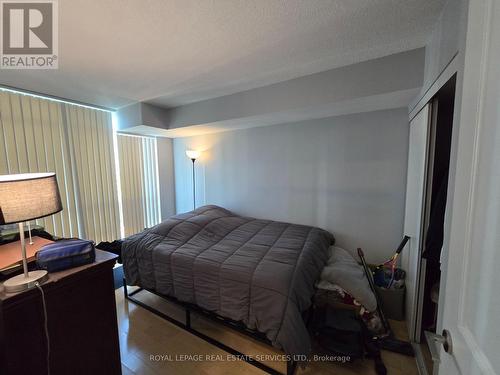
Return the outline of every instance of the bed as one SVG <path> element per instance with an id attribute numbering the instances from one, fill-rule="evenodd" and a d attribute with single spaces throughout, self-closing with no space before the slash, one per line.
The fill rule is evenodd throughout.
<path id="1" fill-rule="evenodd" d="M 314 286 L 328 258 L 328 247 L 334 243 L 334 237 L 328 232 L 319 228 L 240 216 L 218 206 L 208 205 L 184 214 L 174 216 L 153 227 L 126 239 L 122 246 L 122 252 L 125 279 L 128 285 L 134 285 L 200 308 L 235 322 L 241 322 L 246 328 L 263 333 L 273 345 L 290 355 L 309 355 L 311 347 L 310 338 L 302 316 L 303 312 L 309 308 L 315 291 Z"/>

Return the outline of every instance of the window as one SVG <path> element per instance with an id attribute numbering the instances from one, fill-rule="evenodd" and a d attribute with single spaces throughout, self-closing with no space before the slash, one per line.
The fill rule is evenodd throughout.
<path id="1" fill-rule="evenodd" d="M 124 232 L 125 236 L 140 232 L 146 227 L 150 227 L 159 223 L 161 218 L 160 209 L 157 152 L 157 145 L 156 138 L 136 136 L 123 134 L 118 134 L 118 153 L 120 176 L 123 211 L 123 218 Z"/>
<path id="2" fill-rule="evenodd" d="M 56 172 L 64 209 L 60 213 L 36 221 L 49 232 L 60 237 L 78 237 L 92 239 L 97 243 L 101 241 L 111 241 L 121 237 L 119 203 L 113 137 L 112 116 L 111 112 L 49 99 L 13 92 L 9 90 L 0 90 L 0 174 L 8 174 L 34 172 Z"/>

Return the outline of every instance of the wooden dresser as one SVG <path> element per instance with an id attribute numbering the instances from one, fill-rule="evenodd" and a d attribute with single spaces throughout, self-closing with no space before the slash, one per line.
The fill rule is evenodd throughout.
<path id="1" fill-rule="evenodd" d="M 42 285 L 46 300 L 49 336 L 50 340 L 50 375 L 106 374 L 110 375 L 121 374 L 121 369 L 116 310 L 113 280 L 113 269 L 117 256 L 113 254 L 96 250 L 96 261 L 91 264 L 49 274 L 49 280 Z M 47 345 L 44 327 L 44 315 L 40 289 L 36 288 L 16 294 L 6 294 L 0 291 L 0 374 L 4 375 L 47 374 Z"/>

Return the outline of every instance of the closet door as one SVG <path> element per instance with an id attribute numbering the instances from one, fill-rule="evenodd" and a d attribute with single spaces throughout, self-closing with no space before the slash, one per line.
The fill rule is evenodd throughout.
<path id="1" fill-rule="evenodd" d="M 411 237 L 402 253 L 402 267 L 407 271 L 406 280 L 406 318 L 408 325 L 410 339 L 414 341 L 420 341 L 415 333 L 417 324 L 418 290 L 418 286 L 420 282 L 420 261 L 423 237 L 422 228 L 425 199 L 426 180 L 428 160 L 428 151 L 431 105 L 427 104 L 410 122 L 406 201 L 405 219 L 404 226 L 404 234 Z"/>

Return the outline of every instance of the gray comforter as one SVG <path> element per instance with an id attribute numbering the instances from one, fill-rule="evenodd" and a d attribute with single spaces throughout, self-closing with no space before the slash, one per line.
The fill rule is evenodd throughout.
<path id="1" fill-rule="evenodd" d="M 333 235 L 318 228 L 239 216 L 217 206 L 204 206 L 190 212 L 172 217 L 158 225 L 126 239 L 122 247 L 125 277 L 129 285 L 138 285 L 198 306 L 230 319 L 243 322 L 247 327 L 264 333 L 274 346 L 282 349 L 288 354 L 310 354 L 310 339 L 301 315 L 310 305 L 314 290 L 314 286 L 328 257 L 328 248 L 334 241 Z"/>

